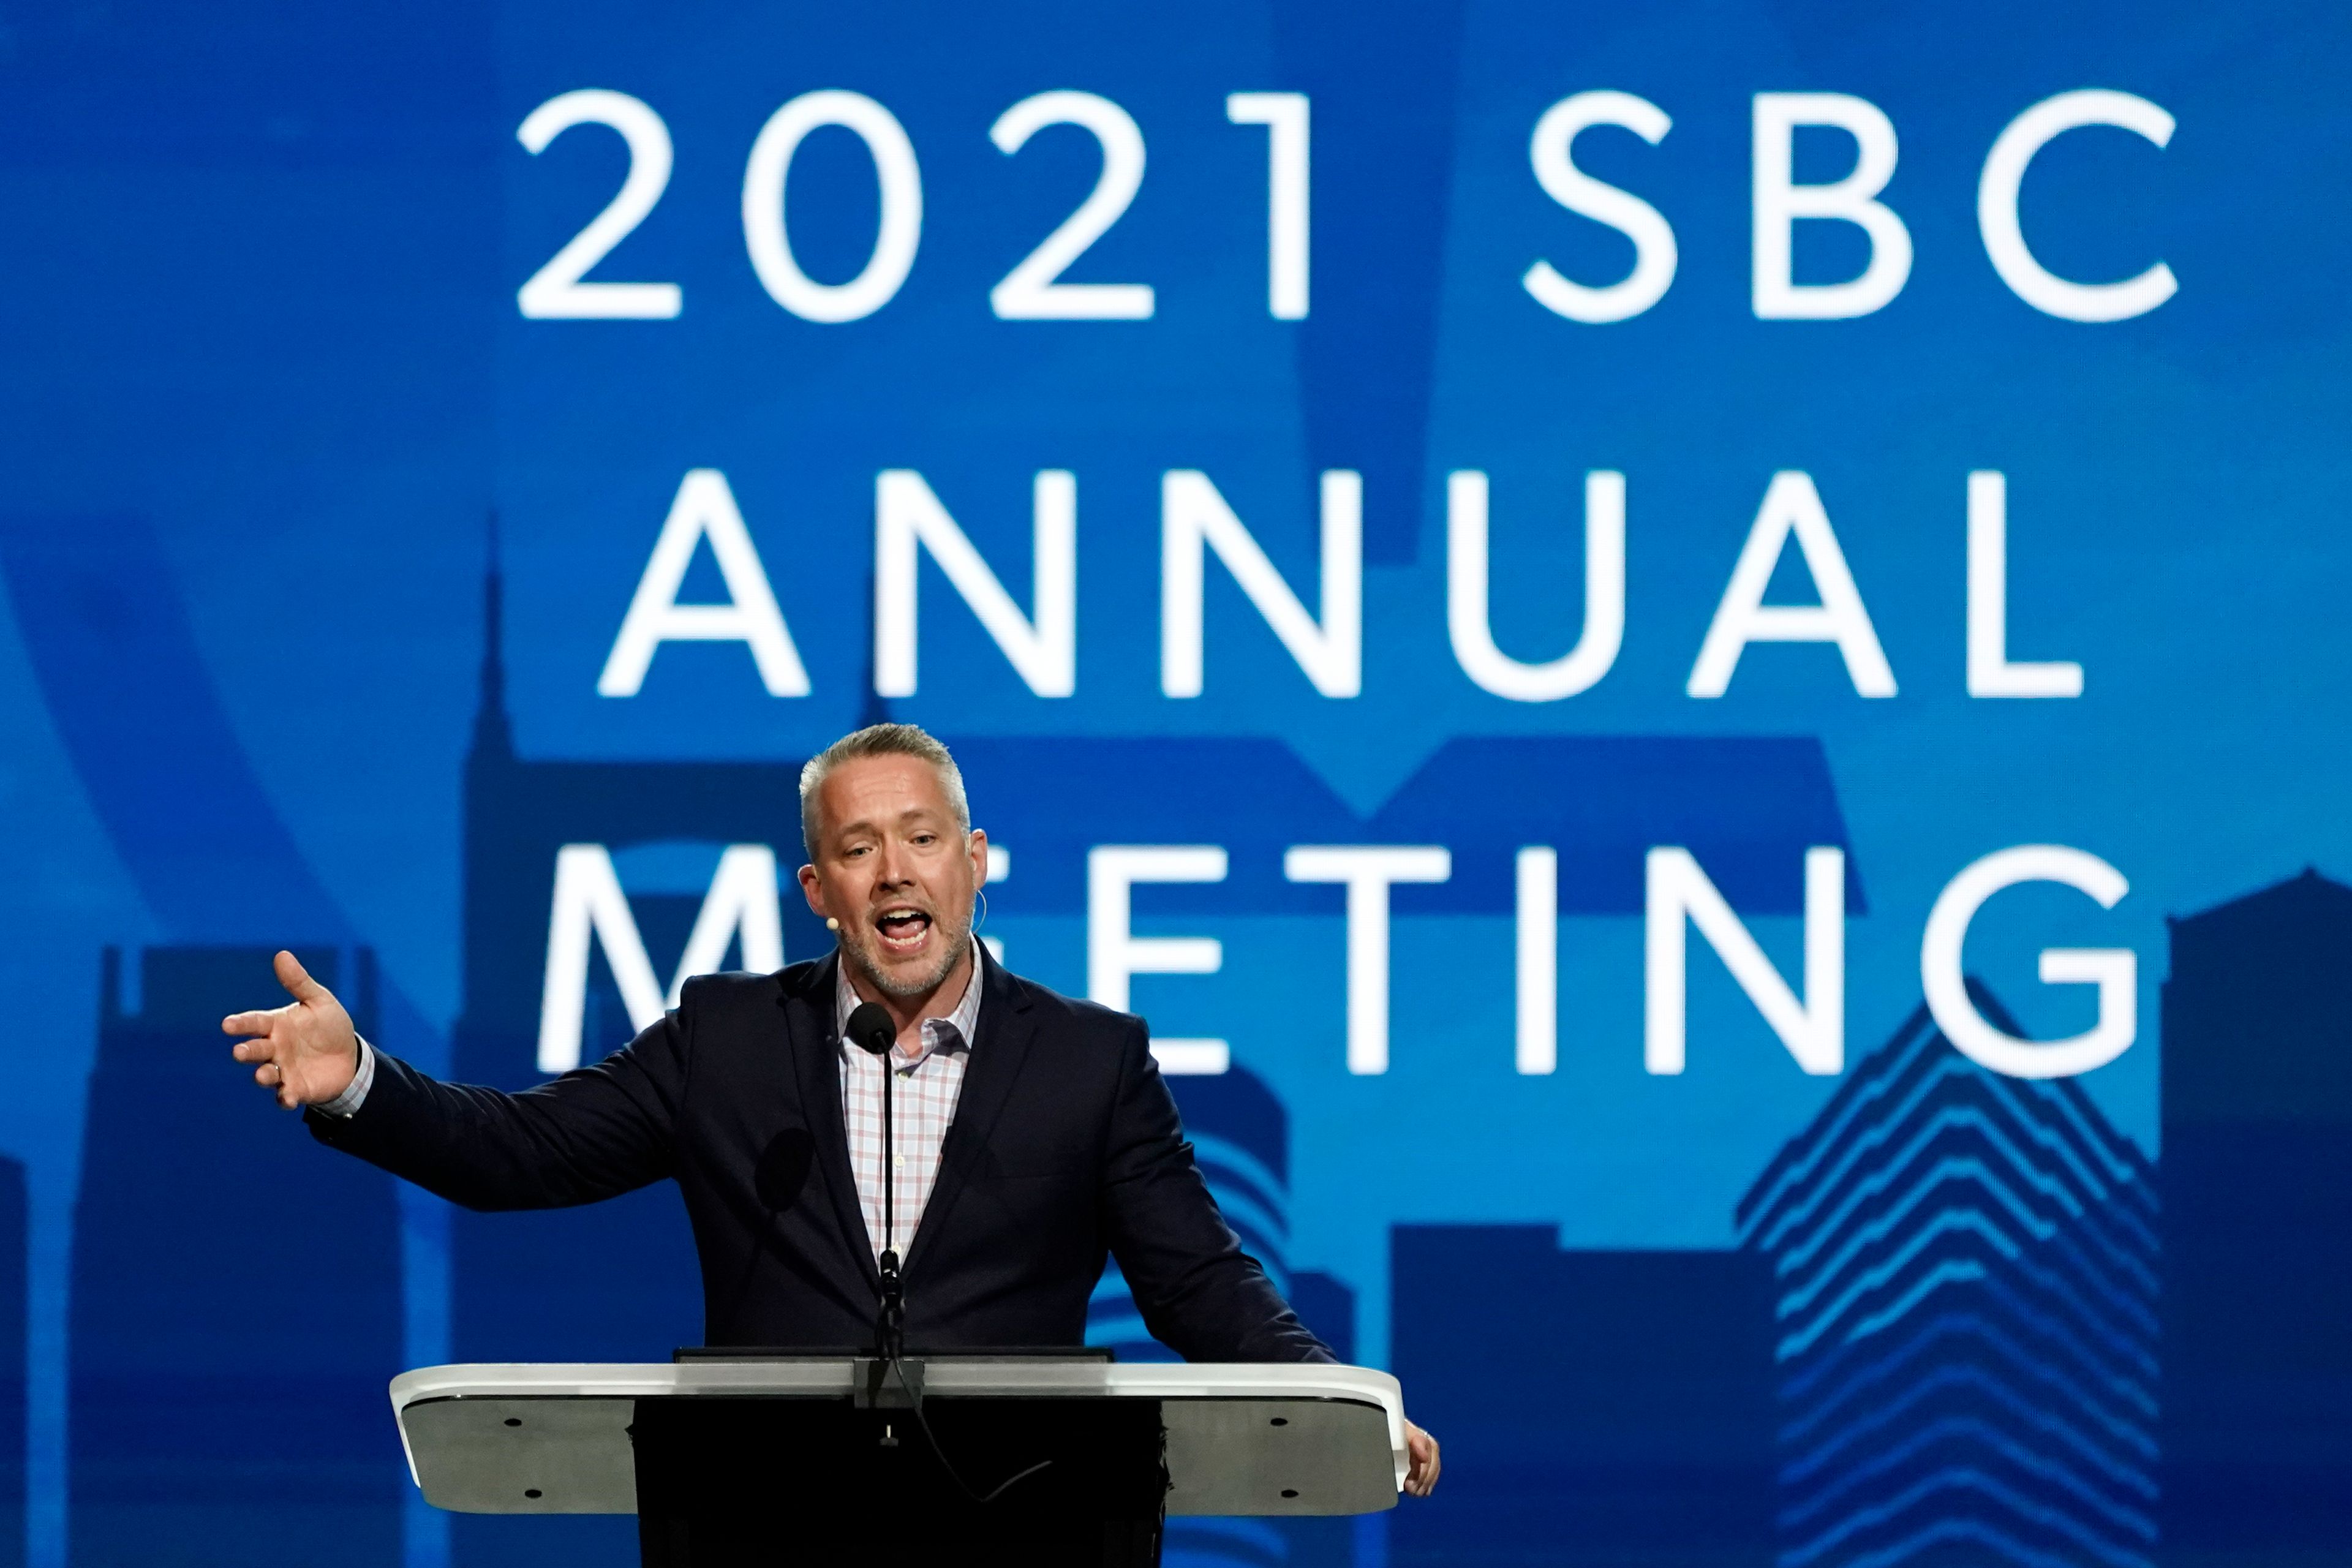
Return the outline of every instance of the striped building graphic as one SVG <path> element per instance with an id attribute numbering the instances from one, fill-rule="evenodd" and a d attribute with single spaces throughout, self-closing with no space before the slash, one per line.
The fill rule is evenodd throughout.
<path id="1" fill-rule="evenodd" d="M 1345 1285 L 1331 1276 L 1288 1268 L 1287 1112 L 1263 1079 L 1236 1066 L 1223 1074 L 1170 1078 L 1197 1162 L 1227 1223 L 1308 1325 L 1346 1362 L 1353 1356 L 1353 1296 Z M 1357 1555 L 1343 1521 L 1181 1518 L 1169 1520 L 1162 1561 L 1171 1568 L 1312 1568 L 1319 1562 L 1349 1562 Z M 1114 1260 L 1107 1269 L 1088 1306 L 1088 1342 L 1110 1347 L 1121 1362 L 1173 1361 L 1176 1355 L 1150 1337 Z"/>
<path id="2" fill-rule="evenodd" d="M 1286 1298 L 1291 1285 L 1287 1267 L 1287 1114 L 1263 1080 L 1241 1067 L 1212 1076 L 1170 1078 L 1196 1160 L 1228 1224 Z M 1173 1361 L 1176 1356 L 1151 1338 L 1114 1262 L 1107 1269 L 1088 1307 L 1088 1342 L 1110 1346 L 1120 1361 Z"/>
<path id="3" fill-rule="evenodd" d="M 1856 1064 L 1823 1111 L 1768 1165 L 1737 1210 L 1740 1236 L 1773 1269 L 1779 1392 L 1778 1561 L 1781 1568 L 1866 1568 L 1911 1563 L 2022 1564 L 2036 1568 L 2151 1568 L 2157 1550 L 2158 1214 L 2151 1165 L 2073 1082 L 2011 1079 L 1979 1068 L 1950 1047 L 1922 1009 L 1885 1046 Z M 2003 1020 L 1989 995 L 1976 993 L 1987 1017 Z"/>

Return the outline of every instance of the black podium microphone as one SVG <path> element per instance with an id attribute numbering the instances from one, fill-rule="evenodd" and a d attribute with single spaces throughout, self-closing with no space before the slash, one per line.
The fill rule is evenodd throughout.
<path id="1" fill-rule="evenodd" d="M 851 1043 L 878 1058 L 882 1070 L 883 1101 L 882 1157 L 884 1223 L 884 1246 L 877 1262 L 883 1292 L 877 1326 L 878 1350 L 885 1358 L 896 1361 L 903 1350 L 903 1293 L 895 1243 L 895 1174 L 893 1079 L 895 1075 L 890 1055 L 898 1031 L 887 1011 L 877 1003 L 861 1003 L 850 1015 L 844 1033 Z"/>
<path id="2" fill-rule="evenodd" d="M 890 1055 L 898 1033 L 888 1012 L 877 1003 L 861 1003 L 848 1016 L 844 1032 L 850 1043 L 879 1058 L 883 1071 L 884 1247 L 877 1263 L 882 1289 L 877 1332 L 877 1357 L 895 1371 L 932 1452 L 951 1479 L 975 1504 L 990 1504 L 1015 1484 L 1051 1467 L 1053 1459 L 1041 1460 L 1013 1475 L 984 1494 L 972 1488 L 947 1458 L 929 1423 L 919 1379 L 909 1379 L 902 1363 L 904 1326 L 903 1289 L 895 1242 L 895 1152 L 893 1143 L 893 1079 L 896 1075 Z"/>

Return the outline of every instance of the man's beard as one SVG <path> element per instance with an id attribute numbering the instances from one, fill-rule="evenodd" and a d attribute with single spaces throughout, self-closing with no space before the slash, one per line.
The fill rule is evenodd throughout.
<path id="1" fill-rule="evenodd" d="M 935 927 L 941 936 L 940 955 L 929 971 L 917 975 L 891 974 L 876 963 L 866 945 L 871 937 L 869 927 L 845 927 L 841 933 L 843 952 L 867 982 L 885 994 L 901 999 L 922 996 L 937 989 L 970 951 L 971 944 L 969 924 L 961 924 L 950 929 L 935 919 Z"/>

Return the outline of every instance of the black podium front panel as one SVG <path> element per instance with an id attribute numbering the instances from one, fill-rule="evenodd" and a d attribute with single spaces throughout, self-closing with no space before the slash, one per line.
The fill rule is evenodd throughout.
<path id="1" fill-rule="evenodd" d="M 640 1535 L 646 1568 L 750 1568 L 785 1560 L 843 1565 L 1015 1560 L 1036 1568 L 1139 1568 L 1155 1561 L 1166 1481 L 1158 1402 L 1084 1398 L 929 1400 L 925 1413 L 937 1453 L 909 1408 L 858 1408 L 848 1400 L 662 1399 L 639 1401 L 632 1426 Z"/>

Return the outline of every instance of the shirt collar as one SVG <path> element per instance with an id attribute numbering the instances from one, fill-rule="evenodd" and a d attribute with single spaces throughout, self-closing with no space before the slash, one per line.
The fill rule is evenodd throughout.
<path id="1" fill-rule="evenodd" d="M 970 1050 L 976 1037 L 976 1024 L 983 990 L 982 973 L 988 959 L 983 944 L 975 938 L 972 942 L 972 961 L 963 996 L 948 1016 L 924 1018 L 920 1026 L 921 1050 L 912 1060 L 917 1063 L 935 1051 Z M 845 953 L 836 957 L 835 1027 L 844 1049 L 851 1048 L 845 1037 L 848 1017 L 861 1001 L 847 975 L 848 961 Z"/>

